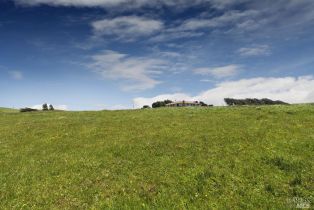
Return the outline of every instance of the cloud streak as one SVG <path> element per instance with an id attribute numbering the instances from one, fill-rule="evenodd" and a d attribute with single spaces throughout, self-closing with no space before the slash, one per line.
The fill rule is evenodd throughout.
<path id="1" fill-rule="evenodd" d="M 22 80 L 24 77 L 22 72 L 20 71 L 9 71 L 8 73 L 10 74 L 11 78 L 13 78 L 15 80 Z"/>
<path id="2" fill-rule="evenodd" d="M 159 31 L 163 29 L 163 23 L 160 21 L 143 17 L 131 16 L 124 16 L 111 19 L 107 19 L 99 20 L 92 22 L 92 26 L 94 31 L 95 36 L 113 36 L 118 39 L 127 40 L 132 40 L 139 37 L 143 36 L 147 36 Z"/>
<path id="3" fill-rule="evenodd" d="M 233 64 L 231 65 L 223 66 L 219 67 L 209 68 L 208 67 L 202 68 L 197 68 L 193 70 L 194 73 L 200 75 L 207 76 L 209 75 L 219 79 L 220 78 L 230 77 L 236 75 L 240 69 L 240 66 Z"/>
<path id="4" fill-rule="evenodd" d="M 159 6 L 177 7 L 182 8 L 192 6 L 204 4 L 209 4 L 216 8 L 225 8 L 226 6 L 230 6 L 238 2 L 243 2 L 248 0 L 195 0 L 191 1 L 187 0 L 153 0 L 155 1 L 149 0 L 14 0 L 17 4 L 24 5 L 32 6 L 41 5 L 64 6 L 87 7 L 105 7 L 103 8 L 111 7 L 115 7 L 119 6 L 124 5 L 124 7 L 135 8 L 144 7 L 142 6 L 151 7 L 161 7 Z"/>
<path id="5" fill-rule="evenodd" d="M 239 49 L 239 50 L 236 52 L 242 56 L 248 57 L 255 56 L 270 55 L 270 47 L 267 45 L 255 45 L 257 46 L 248 47 L 244 47 Z"/>
<path id="6" fill-rule="evenodd" d="M 163 65 L 167 63 L 164 61 L 159 59 L 138 57 L 133 57 L 113 51 L 105 51 L 92 57 L 92 63 L 88 64 L 89 68 L 96 72 L 106 79 L 123 80 L 126 85 L 123 85 L 122 89 L 126 91 L 140 91 L 153 88 L 162 82 L 155 79 L 156 76 L 162 74 Z"/>

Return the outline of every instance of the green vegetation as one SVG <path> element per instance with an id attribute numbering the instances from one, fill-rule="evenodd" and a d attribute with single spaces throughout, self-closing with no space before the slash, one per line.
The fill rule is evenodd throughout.
<path id="1" fill-rule="evenodd" d="M 0 186 L 0 209 L 89 209 L 93 208 L 128 209 L 288 209 L 293 198 L 301 198 L 313 202 L 314 190 L 313 170 L 314 144 L 314 105 L 292 105 L 288 106 L 189 108 L 167 108 L 121 111 L 81 112 L 46 112 L 18 113 L 0 112 Z"/>
<path id="2" fill-rule="evenodd" d="M 278 100 L 274 101 L 270 99 L 266 98 L 261 99 L 253 98 L 239 99 L 225 98 L 224 100 L 226 104 L 230 106 L 237 105 L 271 105 L 289 105 L 288 103 Z"/>
<path id="3" fill-rule="evenodd" d="M 9 108 L 6 108 L 0 107 L 0 113 L 7 113 L 18 112 L 18 110 Z"/>
<path id="4" fill-rule="evenodd" d="M 173 101 L 169 100 L 165 100 L 163 101 L 159 101 L 155 102 L 152 104 L 152 108 L 157 108 L 164 107 L 168 104 L 173 103 Z"/>

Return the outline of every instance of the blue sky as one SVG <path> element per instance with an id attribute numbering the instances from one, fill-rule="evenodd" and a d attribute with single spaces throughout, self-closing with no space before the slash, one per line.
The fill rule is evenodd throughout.
<path id="1" fill-rule="evenodd" d="M 60 108 L 72 110 L 88 110 L 137 108 L 157 100 L 167 99 L 176 100 L 200 100 L 216 105 L 223 105 L 223 97 L 245 98 L 250 97 L 280 99 L 291 103 L 314 102 L 314 0 L 279 0 L 275 1 L 243 0 L 69 0 L 0 0 L 0 107 L 31 107 L 45 103 L 51 103 Z"/>

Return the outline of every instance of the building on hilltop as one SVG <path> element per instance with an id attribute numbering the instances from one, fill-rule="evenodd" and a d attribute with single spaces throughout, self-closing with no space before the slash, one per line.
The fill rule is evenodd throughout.
<path id="1" fill-rule="evenodd" d="M 176 101 L 168 104 L 166 104 L 166 107 L 198 107 L 203 105 L 200 102 L 196 101 Z"/>

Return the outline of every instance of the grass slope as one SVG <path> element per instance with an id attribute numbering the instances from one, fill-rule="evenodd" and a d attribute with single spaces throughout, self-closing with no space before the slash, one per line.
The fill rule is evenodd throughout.
<path id="1" fill-rule="evenodd" d="M 265 209 L 287 209 L 294 197 L 312 200 L 314 190 L 313 179 L 314 133 L 314 106 L 308 105 L 289 106 L 245 107 L 161 109 L 125 111 L 75 112 L 0 113 L 0 185 L 0 209 L 48 209 L 52 208 L 63 209 L 109 208 L 114 209 Z"/>
<path id="2" fill-rule="evenodd" d="M 18 112 L 18 110 L 9 108 L 6 108 L 0 107 L 0 113 L 7 113 Z"/>

